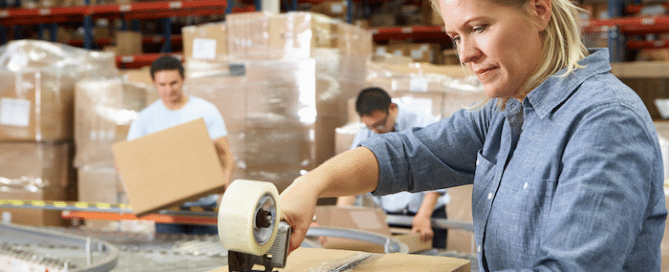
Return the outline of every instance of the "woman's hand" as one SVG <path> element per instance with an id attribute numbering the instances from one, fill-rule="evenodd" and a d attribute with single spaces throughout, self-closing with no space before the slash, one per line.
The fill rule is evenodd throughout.
<path id="1" fill-rule="evenodd" d="M 309 186 L 305 186 L 306 181 L 303 176 L 297 178 L 287 189 L 283 191 L 279 198 L 279 204 L 281 220 L 286 221 L 292 229 L 292 234 L 290 238 L 289 249 L 290 253 L 301 245 L 312 222 L 318 197 L 315 191 Z"/>

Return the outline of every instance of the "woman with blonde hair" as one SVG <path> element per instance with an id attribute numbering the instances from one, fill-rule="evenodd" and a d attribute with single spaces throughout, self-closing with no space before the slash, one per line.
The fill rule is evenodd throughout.
<path id="1" fill-rule="evenodd" d="M 463 65 L 477 76 L 489 100 L 475 109 L 464 109 L 430 126 L 380 135 L 362 142 L 361 146 L 333 158 L 296 180 L 280 196 L 281 217 L 293 227 L 291 250 L 300 245 L 312 218 L 317 198 L 368 193 L 382 195 L 403 191 L 417 192 L 473 184 L 472 203 L 475 238 L 479 267 L 484 271 L 660 271 L 660 246 L 667 214 L 664 200 L 662 159 L 656 131 L 647 109 L 636 94 L 611 74 L 608 49 L 586 50 L 580 40 L 579 9 L 568 0 L 440 0 L 434 4 L 444 19 L 446 31 L 453 41 Z"/>

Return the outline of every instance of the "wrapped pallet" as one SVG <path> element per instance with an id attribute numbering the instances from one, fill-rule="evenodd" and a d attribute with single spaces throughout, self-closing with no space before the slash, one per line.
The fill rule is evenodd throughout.
<path id="1" fill-rule="evenodd" d="M 466 75 L 463 68 L 459 66 L 439 66 L 423 63 L 411 63 L 401 64 L 378 62 L 370 62 L 366 83 L 367 87 L 379 87 L 387 91 L 391 97 L 398 100 L 411 107 L 429 109 L 434 116 L 439 118 L 449 116 L 456 111 L 474 104 L 484 98 L 480 84 L 475 77 Z"/>
<path id="2" fill-rule="evenodd" d="M 0 48 L 0 169 L 0 199 L 27 200 L 54 200 L 69 201 L 76 200 L 76 182 L 72 164 L 73 157 L 74 111 L 74 87 L 77 80 L 92 78 L 110 78 L 118 76 L 114 56 L 110 53 L 96 52 L 45 41 L 21 40 L 10 42 Z M 61 219 L 59 211 L 50 211 L 35 209 L 7 209 L 2 211 L 13 223 L 35 225 L 66 225 L 68 221 Z"/>
<path id="3" fill-rule="evenodd" d="M 54 143 L 38 142 L 0 142 L 0 181 L 0 199 L 23 200 L 75 200 L 76 187 L 73 186 L 71 169 L 72 145 L 67 142 Z M 60 211 L 52 211 L 37 209 L 2 208 L 0 213 L 9 214 L 12 223 L 37 226 L 64 226 L 68 222 L 60 218 Z"/>
<path id="4" fill-rule="evenodd" d="M 75 87 L 75 144 L 77 148 L 74 164 L 77 167 L 90 166 L 114 166 L 114 158 L 111 148 L 112 144 L 121 141 L 125 141 L 130 124 L 141 110 L 158 99 L 157 92 L 148 86 L 127 81 L 121 78 L 111 79 L 90 79 L 78 81 Z"/>
<path id="5" fill-rule="evenodd" d="M 74 164 L 77 169 L 78 200 L 86 202 L 96 202 L 116 204 L 128 204 L 126 191 L 120 176 L 115 167 L 114 155 L 111 148 L 114 143 L 125 141 L 130 124 L 137 116 L 140 111 L 158 99 L 158 94 L 154 88 L 145 84 L 133 82 L 121 77 L 108 79 L 89 79 L 78 81 L 75 86 L 75 130 L 74 134 L 76 149 Z M 94 229 L 137 231 L 137 226 L 141 232 L 153 223 L 144 221 L 138 222 L 119 222 L 89 219 L 85 221 L 84 227 Z"/>
<path id="6" fill-rule="evenodd" d="M 0 141 L 25 140 L 48 141 L 73 140 L 73 116 L 74 82 L 82 78 L 116 76 L 115 58 L 113 54 L 109 53 L 96 52 L 43 41 L 22 40 L 11 42 L 4 46 L 0 47 Z"/>
<path id="7" fill-rule="evenodd" d="M 363 86 L 366 73 L 366 64 L 371 55 L 371 33 L 367 31 L 318 14 L 303 12 L 294 12 L 275 15 L 259 12 L 242 14 L 229 14 L 226 23 L 227 56 L 215 58 L 228 60 L 219 62 L 186 57 L 187 78 L 183 90 L 189 94 L 203 98 L 217 106 L 225 120 L 231 146 L 237 165 L 233 178 L 244 178 L 265 180 L 274 182 L 280 191 L 304 171 L 310 170 L 334 155 L 334 129 L 346 123 L 347 117 L 347 100 L 355 95 Z"/>

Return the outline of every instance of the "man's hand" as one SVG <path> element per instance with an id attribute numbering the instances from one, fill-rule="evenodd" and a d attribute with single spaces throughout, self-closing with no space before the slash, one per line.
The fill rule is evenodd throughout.
<path id="1" fill-rule="evenodd" d="M 430 217 L 421 216 L 417 214 L 412 221 L 412 233 L 419 233 L 422 241 L 429 241 L 433 238 L 434 234 L 433 230 L 431 226 Z"/>
<path id="2" fill-rule="evenodd" d="M 227 136 L 223 136 L 213 140 L 217 152 L 223 168 L 225 179 L 224 184 L 225 182 L 225 188 L 229 187 L 232 182 L 232 174 L 235 167 L 233 155 L 231 150 Z"/>

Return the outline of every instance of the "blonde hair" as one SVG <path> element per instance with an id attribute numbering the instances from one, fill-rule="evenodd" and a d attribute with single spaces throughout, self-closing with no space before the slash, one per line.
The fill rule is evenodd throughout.
<path id="1" fill-rule="evenodd" d="M 543 82 L 549 77 L 566 68 L 565 73 L 557 76 L 566 76 L 575 70 L 583 67 L 577 63 L 587 55 L 587 50 L 581 40 L 581 22 L 579 12 L 583 10 L 576 6 L 569 0 L 550 0 L 552 4 L 551 13 L 551 17 L 545 29 L 542 33 L 543 37 L 543 44 L 540 56 L 544 61 L 539 63 L 527 81 L 518 91 L 524 96 Z M 487 0 L 499 5 L 517 7 L 523 9 L 529 0 Z M 470 107 L 473 108 L 479 108 L 485 105 L 491 99 L 487 98 Z M 500 99 L 497 106 L 502 110 L 508 99 Z M 439 0 L 431 0 L 433 8 L 439 11 Z"/>

